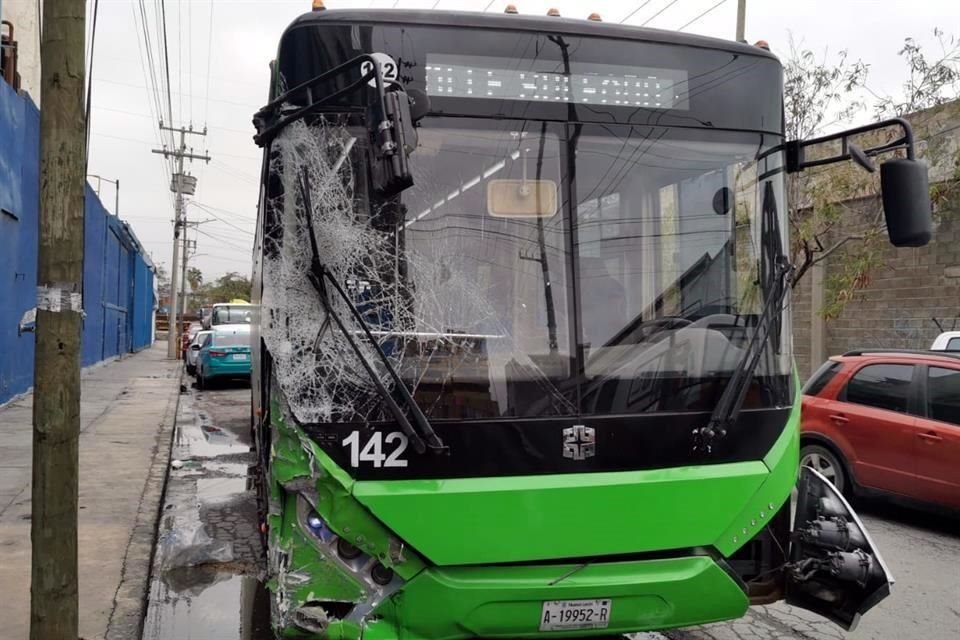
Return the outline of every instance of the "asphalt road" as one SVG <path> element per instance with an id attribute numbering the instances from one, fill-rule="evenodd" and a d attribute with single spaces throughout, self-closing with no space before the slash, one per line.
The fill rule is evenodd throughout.
<path id="1" fill-rule="evenodd" d="M 200 392 L 192 388 L 183 398 L 173 458 L 184 464 L 171 472 L 164 513 L 176 513 L 195 508 L 213 542 L 230 542 L 232 554 L 227 561 L 209 563 L 202 568 L 165 570 L 157 564 L 144 636 L 148 640 L 178 640 L 185 638 L 263 640 L 270 638 L 267 595 L 258 579 L 262 574 L 253 497 L 245 482 L 248 455 L 249 387 L 237 385 Z M 781 604 L 753 609 L 742 619 L 727 623 L 637 635 L 635 640 L 835 640 L 839 639 L 960 640 L 960 521 L 882 502 L 853 502 L 896 580 L 892 595 L 868 613 L 854 632 L 847 633 L 819 616 Z"/>

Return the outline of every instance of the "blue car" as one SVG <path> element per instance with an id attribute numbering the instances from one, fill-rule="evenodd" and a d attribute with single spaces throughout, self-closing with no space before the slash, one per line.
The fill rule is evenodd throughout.
<path id="1" fill-rule="evenodd" d="M 198 388 L 202 389 L 207 388 L 212 380 L 221 380 L 231 378 L 250 378 L 251 368 L 250 328 L 246 325 L 217 325 L 199 351 L 196 367 Z"/>

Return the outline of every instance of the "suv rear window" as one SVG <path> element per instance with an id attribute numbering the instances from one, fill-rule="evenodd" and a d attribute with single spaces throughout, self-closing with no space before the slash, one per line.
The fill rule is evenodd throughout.
<path id="1" fill-rule="evenodd" d="M 945 351 L 952 352 L 960 352 L 960 338 L 950 338 L 945 348 Z"/>
<path id="2" fill-rule="evenodd" d="M 802 394 L 814 396 L 818 395 L 841 370 L 843 366 L 841 362 L 829 360 L 822 364 L 820 368 L 810 378 L 802 390 Z"/>
<path id="3" fill-rule="evenodd" d="M 853 403 L 903 413 L 908 413 L 909 398 L 914 366 L 902 364 L 875 364 L 865 366 L 858 371 L 846 385 L 844 400 Z"/>

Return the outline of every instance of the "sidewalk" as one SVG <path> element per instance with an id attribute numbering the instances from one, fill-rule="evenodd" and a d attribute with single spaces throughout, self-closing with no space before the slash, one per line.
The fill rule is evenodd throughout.
<path id="1" fill-rule="evenodd" d="M 148 572 L 179 394 L 179 362 L 166 360 L 166 345 L 157 343 L 140 353 L 89 370 L 82 378 L 79 508 L 79 558 L 80 638 L 84 640 L 123 639 L 135 640 L 143 614 Z M 25 640 L 29 637 L 30 583 L 30 537 L 32 441 L 32 395 L 28 395 L 0 409 L 0 595 L 0 635 L 6 640 Z"/>

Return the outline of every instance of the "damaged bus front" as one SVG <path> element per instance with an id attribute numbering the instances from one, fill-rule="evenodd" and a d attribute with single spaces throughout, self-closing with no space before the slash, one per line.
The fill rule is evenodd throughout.
<path id="1" fill-rule="evenodd" d="M 881 165 L 890 241 L 899 246 L 920 246 L 931 237 L 925 171 L 914 159 L 910 127 L 901 120 L 878 124 L 896 133 L 884 146 L 860 150 L 849 133 L 804 143 L 783 140 L 782 66 L 765 50 L 725 41 L 585 21 L 440 12 L 326 11 L 303 15 L 284 32 L 273 68 L 271 102 L 254 117 L 264 158 L 254 280 L 254 435 L 260 462 L 258 485 L 277 629 L 292 637 L 415 639 L 605 635 L 739 618 L 750 604 L 785 599 L 849 627 L 888 592 L 892 579 L 857 516 L 828 482 L 798 464 L 799 398 L 792 361 L 785 178 L 804 167 L 854 158 L 871 171 L 877 154 L 907 155 Z M 838 141 L 839 155 L 808 153 L 810 146 Z"/>

